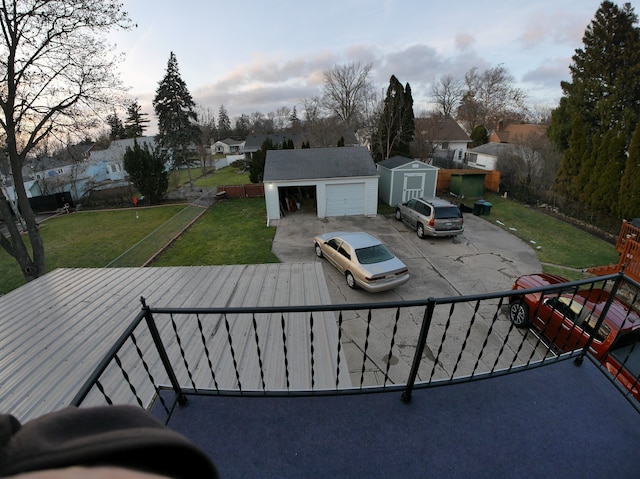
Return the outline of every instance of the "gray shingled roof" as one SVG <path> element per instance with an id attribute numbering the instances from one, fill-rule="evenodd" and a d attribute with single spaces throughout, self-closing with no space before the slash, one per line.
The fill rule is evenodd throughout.
<path id="1" fill-rule="evenodd" d="M 393 169 L 398 167 L 403 166 L 414 161 L 413 159 L 408 158 L 400 156 L 395 156 L 388 159 L 379 162 L 378 165 L 382 166 L 388 169 Z"/>
<path id="2" fill-rule="evenodd" d="M 500 156 L 513 155 L 517 154 L 518 145 L 506 143 L 490 142 L 485 144 L 478 146 L 472 149 L 468 150 L 470 152 L 491 155 L 498 157 Z"/>
<path id="3" fill-rule="evenodd" d="M 377 176 L 375 165 L 370 153 L 366 147 L 335 147 L 331 148 L 323 148 L 276 150 L 267 151 L 264 173 L 264 181 L 296 180 L 355 177 Z"/>

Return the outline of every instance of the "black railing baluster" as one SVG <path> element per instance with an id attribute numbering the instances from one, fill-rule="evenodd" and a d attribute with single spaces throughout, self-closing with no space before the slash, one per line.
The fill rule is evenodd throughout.
<path id="1" fill-rule="evenodd" d="M 314 324 L 313 311 L 310 315 L 310 354 L 311 376 L 311 390 L 315 390 L 315 368 L 314 347 L 314 333 L 313 328 Z"/>
<path id="2" fill-rule="evenodd" d="M 409 377 L 401 399 L 406 402 L 410 402 L 413 389 L 424 350 L 436 303 L 433 298 L 428 298 L 422 323 L 419 338 L 411 368 Z"/>
<path id="3" fill-rule="evenodd" d="M 395 337 L 397 333 L 399 319 L 400 317 L 400 308 L 396 308 L 395 318 L 390 345 L 389 352 L 387 356 L 386 368 L 384 377 L 384 381 L 383 386 L 386 386 L 387 382 L 389 379 L 389 373 L 395 340 Z"/>
<path id="4" fill-rule="evenodd" d="M 342 330 L 343 316 L 342 311 L 340 311 L 338 321 L 338 339 L 337 343 L 336 378 L 336 390 L 339 386 L 340 370 L 341 359 L 341 355 L 342 347 L 341 349 L 342 335 Z"/>
<path id="5" fill-rule="evenodd" d="M 180 354 L 189 379 L 194 390 L 197 390 L 197 388 L 190 369 L 189 363 L 186 356 L 186 353 L 182 345 L 182 341 L 178 331 L 176 323 L 173 312 L 170 316 L 171 323 L 176 339 L 179 349 Z"/>
<path id="6" fill-rule="evenodd" d="M 214 368 L 212 362 L 210 353 L 204 332 L 204 329 L 200 318 L 200 314 L 196 314 L 198 328 L 200 333 L 201 339 L 205 353 L 209 369 L 215 389 L 219 392 L 219 387 L 216 376 Z"/>
<path id="7" fill-rule="evenodd" d="M 455 308 L 455 303 L 452 303 L 450 307 L 449 313 L 441 338 L 439 347 L 434 359 L 432 368 L 430 373 L 428 382 L 431 382 L 435 373 L 436 368 L 439 362 L 440 355 L 443 349 L 447 335 L 447 333 L 451 323 L 451 319 Z"/>
<path id="8" fill-rule="evenodd" d="M 257 329 L 257 322 L 254 313 L 252 316 L 252 322 L 256 346 L 260 376 L 263 393 L 266 389 L 264 373 L 259 337 Z"/>
<path id="9" fill-rule="evenodd" d="M 227 332 L 227 339 L 229 346 L 236 378 L 239 391 L 242 392 L 242 388 L 238 366 L 234 348 L 233 347 L 233 342 L 230 330 L 230 324 L 227 316 L 225 313 L 224 318 L 225 327 Z"/>
<path id="10" fill-rule="evenodd" d="M 283 344 L 283 351 L 285 371 L 286 388 L 288 392 L 290 388 L 289 369 L 288 357 L 287 340 L 286 324 L 285 322 L 284 313 L 281 316 L 281 324 Z"/>
<path id="11" fill-rule="evenodd" d="M 369 308 L 367 318 L 367 326 L 365 336 L 365 341 L 363 353 L 363 360 L 361 372 L 360 383 L 360 388 L 362 388 L 364 381 L 364 377 L 366 366 L 367 357 L 367 353 L 369 342 L 370 329 L 372 316 L 371 310 Z"/>

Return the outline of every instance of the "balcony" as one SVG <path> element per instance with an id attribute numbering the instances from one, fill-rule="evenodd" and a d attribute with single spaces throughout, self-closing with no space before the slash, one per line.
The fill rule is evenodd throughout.
<path id="1" fill-rule="evenodd" d="M 621 371 L 608 371 L 589 354 L 589 346 L 562 354 L 531 330 L 514 328 L 504 315 L 513 291 L 488 294 L 426 299 L 421 301 L 334 305 L 208 308 L 157 307 L 142 300 L 142 308 L 71 402 L 79 406 L 121 403 L 137 403 L 171 428 L 187 436 L 212 458 L 222 477 L 544 477 L 638 477 L 636 458 L 640 440 L 640 409 L 629 391 L 636 383 L 625 389 L 617 377 Z M 608 289 L 638 309 L 638 284 L 620 273 L 536 290 L 549 297 L 579 287 Z M 406 321 L 416 323 L 420 333 L 410 337 L 398 335 Z M 631 367 L 632 355 L 627 353 L 620 368 Z"/>

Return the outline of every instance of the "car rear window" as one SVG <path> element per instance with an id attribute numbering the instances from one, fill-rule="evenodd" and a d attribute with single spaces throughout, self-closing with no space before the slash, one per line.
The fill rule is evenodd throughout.
<path id="1" fill-rule="evenodd" d="M 458 207 L 452 206 L 447 207 L 441 207 L 435 208 L 435 219 L 450 218 L 457 218 L 461 217 L 461 213 Z"/>
<path id="2" fill-rule="evenodd" d="M 389 260 L 395 257 L 384 245 L 381 244 L 372 246 L 358 249 L 357 248 L 355 252 L 357 257 L 360 264 L 370 264 L 377 263 Z"/>

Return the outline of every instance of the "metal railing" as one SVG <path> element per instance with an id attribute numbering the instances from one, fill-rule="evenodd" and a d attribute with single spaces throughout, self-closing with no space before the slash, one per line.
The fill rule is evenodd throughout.
<path id="1" fill-rule="evenodd" d="M 123 333 L 73 400 L 74 405 L 136 403 L 145 408 L 161 408 L 168 418 L 176 404 L 184 402 L 189 394 L 244 395 L 325 395 L 364 393 L 390 389 L 399 391 L 403 400 L 410 401 L 413 388 L 430 387 L 512 373 L 575 355 L 578 365 L 587 353 L 614 297 L 626 296 L 624 301 L 637 310 L 640 302 L 637 298 L 638 284 L 621 273 L 535 289 L 399 302 L 303 306 L 210 308 L 153 308 L 141 297 L 142 309 Z M 508 317 L 508 303 L 515 297 L 523 298 L 525 294 L 540 293 L 543 298 L 585 290 L 610 291 L 610 297 L 586 345 L 580 349 L 561 344 L 544 332 L 515 328 Z M 637 377 L 623 389 L 627 395 L 639 383 Z M 612 381 L 621 371 L 609 371 Z M 624 368 L 626 360 L 621 360 L 617 367 Z"/>

